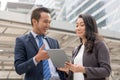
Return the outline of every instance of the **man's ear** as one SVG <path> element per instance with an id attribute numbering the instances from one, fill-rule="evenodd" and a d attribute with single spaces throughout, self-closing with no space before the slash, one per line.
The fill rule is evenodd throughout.
<path id="1" fill-rule="evenodd" d="M 36 25 L 37 24 L 37 20 L 33 19 L 32 20 L 33 25 Z"/>

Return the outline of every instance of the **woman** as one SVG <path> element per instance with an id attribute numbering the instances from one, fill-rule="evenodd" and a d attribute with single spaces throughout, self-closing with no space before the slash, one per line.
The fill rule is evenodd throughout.
<path id="1" fill-rule="evenodd" d="M 76 33 L 79 38 L 80 36 L 80 41 L 81 41 L 80 45 L 74 49 L 72 56 L 72 63 L 66 62 L 66 68 L 59 68 L 59 70 L 64 71 L 68 73 L 68 80 L 106 80 L 106 76 L 107 77 L 110 75 L 111 71 L 110 60 L 108 47 L 106 45 L 103 39 L 98 35 L 98 31 L 95 19 L 92 16 L 84 14 L 80 14 L 76 22 Z"/>

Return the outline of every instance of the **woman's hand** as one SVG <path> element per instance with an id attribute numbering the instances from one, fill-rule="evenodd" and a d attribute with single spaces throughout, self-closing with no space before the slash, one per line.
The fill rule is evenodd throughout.
<path id="1" fill-rule="evenodd" d="M 85 67 L 82 66 L 77 64 L 73 64 L 68 62 L 64 63 L 66 64 L 67 68 L 73 72 L 80 72 L 85 73 Z"/>
<path id="2" fill-rule="evenodd" d="M 69 69 L 68 67 L 65 63 L 65 67 L 60 68 L 56 68 L 59 70 L 67 73 L 68 75 Z M 66 61 L 66 63 L 67 63 L 67 62 Z"/>

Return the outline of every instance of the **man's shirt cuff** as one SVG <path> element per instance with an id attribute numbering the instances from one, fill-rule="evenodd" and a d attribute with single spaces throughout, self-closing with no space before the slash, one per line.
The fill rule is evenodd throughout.
<path id="1" fill-rule="evenodd" d="M 36 67 L 38 63 L 37 62 L 35 59 L 35 57 L 33 57 L 33 61 L 35 65 Z"/>

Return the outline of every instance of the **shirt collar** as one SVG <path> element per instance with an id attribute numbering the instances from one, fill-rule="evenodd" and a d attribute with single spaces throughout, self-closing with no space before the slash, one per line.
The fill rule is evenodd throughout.
<path id="1" fill-rule="evenodd" d="M 36 32 L 31 31 L 32 34 L 35 39 L 38 35 L 39 34 L 34 33 Z M 46 36 L 42 35 L 44 39 L 45 37 L 46 39 Z"/>
<path id="2" fill-rule="evenodd" d="M 35 39 L 38 34 L 34 33 L 36 32 L 31 31 L 32 34 Z"/>

